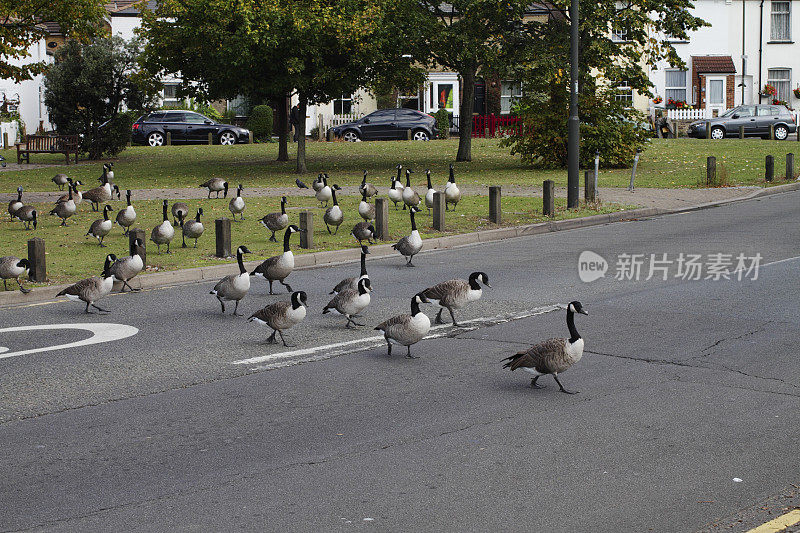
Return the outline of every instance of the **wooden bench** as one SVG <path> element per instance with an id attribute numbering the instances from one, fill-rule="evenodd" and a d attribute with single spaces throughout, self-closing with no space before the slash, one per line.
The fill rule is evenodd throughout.
<path id="1" fill-rule="evenodd" d="M 19 165 L 23 160 L 29 164 L 29 155 L 32 153 L 61 153 L 65 155 L 67 164 L 70 162 L 70 154 L 75 153 L 75 161 L 76 165 L 78 161 L 79 143 L 79 135 L 27 135 L 24 143 L 19 143 L 16 145 L 17 151 L 17 160 Z"/>

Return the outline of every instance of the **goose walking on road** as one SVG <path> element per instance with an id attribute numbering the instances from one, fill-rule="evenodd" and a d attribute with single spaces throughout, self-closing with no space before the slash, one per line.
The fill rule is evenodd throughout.
<path id="1" fill-rule="evenodd" d="M 269 283 L 269 294 L 274 294 L 273 289 L 273 284 L 276 280 L 286 287 L 289 292 L 292 292 L 292 287 L 283 280 L 290 275 L 294 268 L 294 256 L 290 249 L 290 238 L 293 233 L 302 232 L 306 232 L 306 230 L 302 230 L 295 225 L 290 225 L 287 229 L 284 235 L 284 251 L 282 255 L 274 256 L 269 258 L 256 267 L 249 275 L 253 276 L 265 278 Z"/>
<path id="2" fill-rule="evenodd" d="M 55 296 L 65 296 L 69 299 L 75 301 L 82 301 L 86 303 L 85 313 L 90 313 L 89 308 L 94 307 L 99 311 L 107 313 L 108 311 L 97 306 L 95 302 L 108 295 L 112 290 L 115 277 L 111 274 L 110 269 L 116 259 L 115 254 L 110 254 L 106 256 L 103 272 L 101 277 L 94 276 L 90 278 L 84 279 L 66 288 Z"/>
<path id="3" fill-rule="evenodd" d="M 359 192 L 366 195 L 366 197 L 371 197 L 377 195 L 378 191 L 376 187 L 372 184 L 366 181 L 368 172 L 364 169 L 363 174 L 362 181 L 359 187 Z"/>
<path id="4" fill-rule="evenodd" d="M 12 221 L 13 221 L 16 216 L 16 212 L 24 205 L 22 199 L 23 187 L 19 186 L 17 189 L 17 199 L 9 202 L 8 207 L 8 212 L 10 216 Z"/>
<path id="5" fill-rule="evenodd" d="M 127 206 L 116 214 L 116 220 L 119 226 L 123 228 L 123 235 L 128 235 L 130 228 L 136 221 L 137 215 L 131 203 L 131 190 L 126 190 L 126 200 Z"/>
<path id="6" fill-rule="evenodd" d="M 420 198 L 418 194 L 411 186 L 410 181 L 410 175 L 413 171 L 410 169 L 406 169 L 406 185 L 402 192 L 402 196 L 404 204 L 404 207 L 415 208 L 419 206 L 420 202 Z"/>
<path id="7" fill-rule="evenodd" d="M 29 276 L 30 266 L 28 259 L 21 259 L 11 256 L 7 256 L 5 257 L 0 257 L 0 276 L 3 280 L 4 290 L 8 291 L 6 283 L 8 279 L 15 279 L 18 284 L 20 290 L 24 295 L 31 291 L 23 287 L 19 278 L 23 275 Z"/>
<path id="8" fill-rule="evenodd" d="M 51 210 L 50 214 L 58 217 L 62 219 L 60 226 L 67 226 L 66 221 L 68 218 L 75 214 L 77 208 L 73 198 L 73 192 L 71 187 L 68 191 L 68 197 L 66 201 L 58 202 L 55 207 Z"/>
<path id="9" fill-rule="evenodd" d="M 170 253 L 170 243 L 174 235 L 174 228 L 169 221 L 167 212 L 168 206 L 168 201 L 163 199 L 163 205 L 162 209 L 163 219 L 162 223 L 152 229 L 151 234 L 151 241 L 157 244 L 158 253 L 160 254 L 160 246 L 166 244 L 167 246 L 167 253 Z"/>
<path id="10" fill-rule="evenodd" d="M 195 239 L 194 248 L 197 248 L 197 241 L 204 231 L 204 227 L 200 220 L 201 215 L 203 215 L 203 209 L 199 207 L 195 219 L 189 220 L 182 224 L 182 247 L 186 248 L 185 238 Z"/>
<path id="11" fill-rule="evenodd" d="M 64 191 L 64 186 L 68 184 L 68 176 L 62 173 L 58 173 L 50 180 L 57 186 L 60 191 Z"/>
<path id="12" fill-rule="evenodd" d="M 487 287 L 492 288 L 488 281 L 488 276 L 482 272 L 473 272 L 469 277 L 468 281 L 457 279 L 449 280 L 438 284 L 423 291 L 427 298 L 431 300 L 436 300 L 441 307 L 435 318 L 435 324 L 443 324 L 441 315 L 445 308 L 449 311 L 454 326 L 459 326 L 455 318 L 453 310 L 463 308 L 468 304 L 481 298 L 482 294 L 482 289 L 479 282 L 481 282 Z"/>
<path id="13" fill-rule="evenodd" d="M 418 208 L 410 208 L 409 212 L 410 214 L 411 227 L 412 229 L 411 234 L 400 239 L 396 244 L 392 245 L 392 248 L 408 258 L 406 266 L 411 267 L 415 267 L 412 263 L 413 256 L 417 254 L 421 250 L 423 243 L 420 235 L 417 229 L 415 221 L 415 214 L 418 210 Z"/>
<path id="14" fill-rule="evenodd" d="M 461 200 L 462 194 L 455 182 L 454 169 L 453 164 L 450 164 L 449 169 L 449 176 L 448 181 L 445 186 L 445 204 L 446 210 L 451 203 L 453 205 L 452 210 L 455 211 L 457 204 Z"/>
<path id="15" fill-rule="evenodd" d="M 361 245 L 361 253 L 360 262 L 361 266 L 360 275 L 357 277 L 349 277 L 344 279 L 337 284 L 329 294 L 339 293 L 340 292 L 347 289 L 357 289 L 358 283 L 361 279 L 369 279 L 366 267 L 366 255 L 371 253 L 370 252 L 367 246 Z"/>
<path id="16" fill-rule="evenodd" d="M 372 240 L 374 237 L 375 229 L 373 225 L 366 221 L 362 221 L 354 225 L 353 229 L 351 233 L 358 241 L 361 246 L 362 241 L 366 240 L 370 244 L 374 244 Z"/>
<path id="17" fill-rule="evenodd" d="M 253 321 L 272 328 L 273 332 L 267 341 L 269 344 L 276 342 L 276 334 L 279 334 L 285 347 L 293 347 L 286 343 L 282 331 L 288 329 L 301 322 L 306 317 L 307 296 L 304 291 L 298 291 L 292 294 L 289 302 L 283 301 L 274 303 L 267 306 L 258 311 L 249 317 L 248 321 Z"/>
<path id="18" fill-rule="evenodd" d="M 173 225 L 181 225 L 187 216 L 189 211 L 188 203 L 187 205 L 185 202 L 174 202 L 171 207 L 171 213 L 173 217 Z"/>
<path id="19" fill-rule="evenodd" d="M 112 228 L 113 224 L 108 215 L 108 212 L 112 210 L 111 205 L 106 205 L 103 210 L 103 219 L 96 219 L 91 225 L 85 236 L 93 236 L 98 239 L 98 241 L 101 247 L 105 247 L 103 240 L 105 236 L 109 234 Z"/>
<path id="20" fill-rule="evenodd" d="M 204 188 L 208 188 L 208 199 L 212 198 L 211 197 L 211 193 L 214 192 L 216 193 L 216 198 L 219 198 L 219 193 L 224 191 L 223 198 L 227 198 L 228 190 L 228 182 L 221 178 L 213 178 L 201 184 L 199 187 Z"/>
<path id="21" fill-rule="evenodd" d="M 332 192 L 331 190 L 333 205 L 327 209 L 323 217 L 327 229 L 330 235 L 331 233 L 330 226 L 335 226 L 334 236 L 337 232 L 344 219 L 343 212 L 338 203 L 336 195 L 337 185 L 334 185 Z"/>
<path id="22" fill-rule="evenodd" d="M 427 184 L 427 190 L 425 196 L 425 204 L 429 212 L 432 208 L 434 203 L 434 195 L 437 191 L 432 187 L 431 178 L 431 174 L 430 170 L 426 170 Z"/>
<path id="23" fill-rule="evenodd" d="M 240 183 L 237 188 L 237 192 L 236 197 L 232 199 L 229 203 L 229 209 L 231 212 L 235 222 L 237 213 L 240 217 L 240 220 L 244 220 L 243 212 L 245 209 L 245 204 L 244 200 L 241 196 L 243 189 L 243 187 Z"/>
<path id="24" fill-rule="evenodd" d="M 378 325 L 375 329 L 383 332 L 388 345 L 388 355 L 392 355 L 392 343 L 407 347 L 407 357 L 412 359 L 417 357 L 411 355 L 410 346 L 417 343 L 425 337 L 430 329 L 430 321 L 426 314 L 420 311 L 419 306 L 420 303 L 430 303 L 423 293 L 419 293 L 412 298 L 411 305 L 411 314 L 402 314 L 391 318 Z"/>
<path id="25" fill-rule="evenodd" d="M 144 244 L 142 240 L 138 238 L 134 240 L 134 253 L 126 257 L 116 259 L 110 268 L 110 272 L 116 280 L 120 281 L 124 284 L 120 292 L 124 292 L 126 285 L 132 291 L 138 291 L 142 289 L 134 289 L 128 282 L 141 272 L 144 268 Z"/>
<path id="26" fill-rule="evenodd" d="M 221 305 L 222 313 L 225 313 L 225 306 L 224 301 L 235 301 L 234 315 L 241 316 L 238 312 L 238 304 L 248 293 L 250 286 L 250 277 L 244 266 L 243 259 L 243 254 L 247 253 L 251 253 L 246 246 L 239 246 L 237 249 L 237 261 L 239 268 L 239 274 L 233 274 L 223 277 L 214 287 L 209 293 L 215 295 Z"/>
<path id="27" fill-rule="evenodd" d="M 571 338 L 552 338 L 535 345 L 527 350 L 521 351 L 503 360 L 508 362 L 503 366 L 513 371 L 519 368 L 526 372 L 534 375 L 530 387 L 538 389 L 546 386 L 536 384 L 541 375 L 552 374 L 561 391 L 568 394 L 576 394 L 565 389 L 558 378 L 558 374 L 562 373 L 579 361 L 582 357 L 584 346 L 584 341 L 577 331 L 574 322 L 574 313 L 588 315 L 579 301 L 572 301 L 567 308 L 567 323 Z"/>
<path id="28" fill-rule="evenodd" d="M 288 226 L 289 220 L 288 214 L 286 212 L 285 208 L 287 201 L 287 197 L 283 196 L 281 200 L 281 211 L 279 212 L 269 213 L 260 219 L 261 224 L 272 232 L 272 234 L 268 241 L 277 242 L 275 235 L 276 231 L 284 229 Z"/>
<path id="29" fill-rule="evenodd" d="M 371 299 L 370 294 L 371 290 L 371 286 L 369 278 L 362 278 L 358 281 L 356 289 L 349 288 L 337 293 L 323 309 L 322 313 L 327 314 L 332 310 L 346 317 L 347 321 L 345 327 L 350 328 L 352 323 L 355 326 L 364 326 L 358 323 L 353 318 L 359 316 L 362 311 L 370 304 Z"/>

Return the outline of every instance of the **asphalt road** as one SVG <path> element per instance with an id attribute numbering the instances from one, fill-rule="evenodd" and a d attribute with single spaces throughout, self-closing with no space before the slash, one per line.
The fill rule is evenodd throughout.
<path id="1" fill-rule="evenodd" d="M 297 271 L 287 281 L 309 293 L 309 319 L 285 335 L 297 348 L 264 345 L 269 330 L 221 312 L 208 282 L 113 296 L 101 302 L 110 315 L 83 315 L 80 303 L 58 302 L 0 310 L 0 530 L 98 531 L 231 530 L 286 531 L 694 531 L 717 524 L 738 526 L 746 509 L 752 522 L 771 518 L 756 508 L 769 500 L 775 511 L 800 479 L 800 367 L 796 347 L 800 329 L 799 236 L 800 193 L 788 193 L 706 210 L 421 254 L 410 269 L 399 256 L 367 262 L 376 292 L 363 320 L 370 326 L 407 309 L 413 293 L 435 282 L 483 270 L 493 285 L 479 302 L 458 314 L 466 329 L 441 328 L 413 349 L 419 359 L 391 356 L 371 326 L 347 332 L 342 318 L 319 314 L 331 287 L 341 278 L 358 273 L 358 264 Z M 562 395 L 551 378 L 541 378 L 547 389 L 531 390 L 527 376 L 503 370 L 499 360 L 543 338 L 567 335 L 562 304 L 579 299 L 591 315 L 576 318 L 588 352 L 561 380 L 580 395 Z M 682 280 L 672 264 L 668 280 L 646 279 L 651 253 L 673 260 L 683 254 L 761 254 L 758 278 Z M 16 352 L 86 340 L 93 334 L 80 328 L 6 332 L 1 328 L 111 322 L 139 329 L 124 340 L 10 356 Z M 587 284 L 578 280 L 578 255 L 588 249 L 600 254 L 610 263 L 605 277 Z M 640 281 L 614 279 L 617 259 L 623 254 L 646 254 Z M 286 295 L 271 296 L 257 279 L 240 309 L 247 314 Z"/>

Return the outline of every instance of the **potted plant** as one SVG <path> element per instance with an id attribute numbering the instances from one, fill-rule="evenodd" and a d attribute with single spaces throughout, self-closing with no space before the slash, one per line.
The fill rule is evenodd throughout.
<path id="1" fill-rule="evenodd" d="M 794 97 L 800 99 L 800 87 L 798 87 L 793 90 Z"/>
<path id="2" fill-rule="evenodd" d="M 654 104 L 659 104 L 663 101 L 662 97 L 657 95 L 653 100 L 652 100 Z M 800 90 L 800 88 L 797 89 Z"/>
<path id="3" fill-rule="evenodd" d="M 769 84 L 766 84 L 763 88 L 761 94 L 761 96 L 766 97 L 776 97 L 777 95 L 777 88 Z"/>

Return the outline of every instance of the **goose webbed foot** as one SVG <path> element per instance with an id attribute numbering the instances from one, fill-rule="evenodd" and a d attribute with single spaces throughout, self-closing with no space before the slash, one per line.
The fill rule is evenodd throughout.
<path id="1" fill-rule="evenodd" d="M 542 376 L 540 375 L 533 378 L 532 378 L 531 382 L 530 387 L 534 389 L 542 389 L 546 388 L 546 385 L 539 385 L 537 384 L 537 380 Z"/>
<path id="2" fill-rule="evenodd" d="M 238 308 L 239 300 L 237 300 L 235 306 L 233 313 L 234 316 L 243 316 L 243 314 L 239 313 L 238 312 Z"/>
<path id="3" fill-rule="evenodd" d="M 92 303 L 91 306 L 103 313 L 108 313 L 111 312 L 98 306 Z"/>
<path id="4" fill-rule="evenodd" d="M 31 291 L 31 289 L 29 289 L 25 288 L 20 285 L 20 289 L 19 290 L 24 294 L 29 294 Z"/>
<path id="5" fill-rule="evenodd" d="M 567 394 L 576 394 L 579 392 L 577 391 L 570 391 L 564 388 L 563 386 L 556 375 L 554 373 L 554 378 L 560 388 L 560 391 Z"/>
<path id="6" fill-rule="evenodd" d="M 442 319 L 442 313 L 443 309 L 440 309 L 435 318 L 434 323 L 437 324 L 442 324 L 444 323 Z"/>
<path id="7" fill-rule="evenodd" d="M 290 345 L 286 343 L 285 339 L 281 331 L 279 330 L 278 329 L 278 333 L 280 336 L 284 346 L 287 347 L 295 347 L 294 345 Z"/>
<path id="8" fill-rule="evenodd" d="M 277 242 L 277 240 L 275 236 L 275 232 L 273 232 L 271 238 L 270 236 L 269 241 L 273 242 Z"/>
<path id="9" fill-rule="evenodd" d="M 416 359 L 420 357 L 416 356 L 413 356 L 411 353 L 410 348 L 410 344 L 407 348 L 408 351 L 407 352 L 406 358 L 412 359 Z"/>

